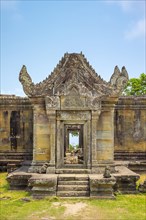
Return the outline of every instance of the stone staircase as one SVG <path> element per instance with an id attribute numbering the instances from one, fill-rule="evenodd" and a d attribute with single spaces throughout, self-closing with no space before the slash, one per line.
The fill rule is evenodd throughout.
<path id="1" fill-rule="evenodd" d="M 71 168 L 57 169 L 56 170 L 56 174 L 90 174 L 91 172 L 91 170 L 89 169 L 76 168 L 70 167 Z"/>
<path id="2" fill-rule="evenodd" d="M 89 197 L 90 193 L 89 192 L 89 178 L 88 174 L 59 174 L 58 177 L 57 194 L 57 196 L 62 197 Z"/>

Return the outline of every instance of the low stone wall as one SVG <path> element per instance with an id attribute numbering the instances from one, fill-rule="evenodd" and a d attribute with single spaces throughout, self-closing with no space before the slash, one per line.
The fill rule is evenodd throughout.
<path id="1" fill-rule="evenodd" d="M 115 177 L 116 181 L 115 185 L 114 186 L 114 190 L 115 192 L 119 192 L 123 194 L 130 194 L 137 193 L 136 188 L 136 183 L 139 178 L 140 178 L 139 174 L 137 174 L 126 167 L 124 166 L 118 166 L 116 167 L 117 173 L 114 173 L 113 176 Z"/>
<path id="2" fill-rule="evenodd" d="M 34 198 L 38 199 L 43 198 L 47 196 L 56 196 L 57 190 L 57 175 L 39 174 L 38 175 L 34 175 L 30 178 L 28 182 L 28 186 L 31 187 L 31 193 Z"/>
<path id="3" fill-rule="evenodd" d="M 90 174 L 89 176 L 90 186 L 90 196 L 91 198 L 108 199 L 113 199 L 115 198 L 113 192 L 113 186 L 115 185 L 116 181 L 116 180 L 113 176 L 109 178 L 103 178 L 103 175 L 101 174 L 95 175 Z"/>
<path id="4" fill-rule="evenodd" d="M 10 174 L 9 174 L 7 178 L 8 183 L 9 181 L 10 189 L 13 190 L 26 190 L 28 187 L 28 181 L 31 177 L 33 175 L 25 172 L 14 172 Z"/>

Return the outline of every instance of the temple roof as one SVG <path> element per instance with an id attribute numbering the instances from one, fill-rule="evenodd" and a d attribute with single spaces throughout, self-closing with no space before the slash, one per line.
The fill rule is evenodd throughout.
<path id="1" fill-rule="evenodd" d="M 68 95 L 70 90 L 74 90 L 74 92 L 78 91 L 80 95 L 101 97 L 106 95 L 107 96 L 119 95 L 123 89 L 128 79 L 128 75 L 124 66 L 121 71 L 121 73 L 117 66 L 115 67 L 114 72 L 109 82 L 107 82 L 100 77 L 95 71 L 82 53 L 65 53 L 61 60 L 53 71 L 46 79 L 39 83 L 35 84 L 33 83 L 31 78 L 27 71 L 26 67 L 24 65 L 20 72 L 19 79 L 23 86 L 24 91 L 29 97 L 42 96 L 64 95 Z"/>

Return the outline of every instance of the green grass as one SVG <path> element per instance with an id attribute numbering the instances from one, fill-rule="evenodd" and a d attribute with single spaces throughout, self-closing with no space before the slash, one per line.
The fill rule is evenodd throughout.
<path id="1" fill-rule="evenodd" d="M 51 197 L 46 199 L 40 200 L 33 200 L 29 193 L 24 191 L 13 191 L 9 190 L 9 186 L 6 180 L 6 173 L 1 173 L 0 176 L 0 220 L 41 220 L 45 219 L 52 220 L 89 220 L 146 220 L 146 211 L 145 213 L 146 205 L 146 194 L 128 195 L 118 195 L 115 200 L 108 200 L 86 199 L 62 199 L 55 197 Z M 86 208 L 79 212 L 74 215 L 63 215 L 66 209 L 65 204 L 77 204 L 81 202 L 87 204 Z M 146 176 L 142 175 L 139 183 L 143 182 Z M 30 201 L 23 201 L 22 198 L 28 198 Z"/>

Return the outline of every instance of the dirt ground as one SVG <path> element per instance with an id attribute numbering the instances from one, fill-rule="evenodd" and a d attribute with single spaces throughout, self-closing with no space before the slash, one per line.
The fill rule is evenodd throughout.
<path id="1" fill-rule="evenodd" d="M 43 210 L 42 212 L 42 216 L 44 217 L 39 217 L 38 219 L 37 213 L 32 216 L 30 216 L 30 220 L 99 220 L 108 219 L 104 217 L 106 216 L 101 215 L 101 214 L 100 210 L 97 210 L 97 208 L 91 206 L 84 202 L 67 203 L 67 202 L 56 202 L 52 203 L 53 207 L 57 209 L 57 208 L 64 207 L 65 209 L 65 210 L 62 214 L 60 213 L 59 217 L 49 216 L 49 213 L 43 213 Z"/>

